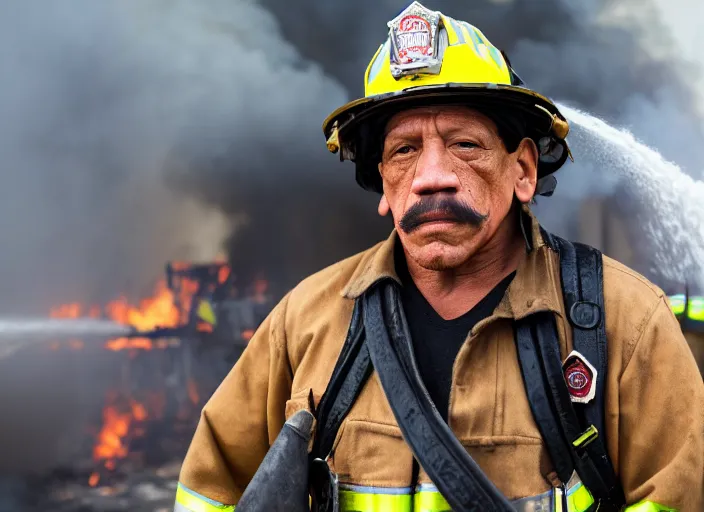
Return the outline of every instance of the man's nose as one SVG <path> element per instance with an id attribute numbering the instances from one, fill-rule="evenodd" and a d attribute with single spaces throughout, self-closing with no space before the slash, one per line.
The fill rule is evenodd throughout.
<path id="1" fill-rule="evenodd" d="M 415 172 L 411 188 L 411 192 L 419 196 L 442 192 L 457 193 L 460 189 L 460 183 L 457 174 L 454 172 L 449 152 L 443 141 L 434 141 L 426 144 L 425 143 L 417 161 Z"/>

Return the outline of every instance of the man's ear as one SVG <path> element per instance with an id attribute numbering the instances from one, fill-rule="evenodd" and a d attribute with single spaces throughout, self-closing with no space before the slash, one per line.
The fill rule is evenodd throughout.
<path id="1" fill-rule="evenodd" d="M 528 203 L 534 196 L 537 184 L 538 149 L 534 141 L 529 138 L 524 138 L 519 145 L 515 152 L 517 173 L 515 180 L 514 189 L 515 195 L 521 203 Z"/>
<path id="2" fill-rule="evenodd" d="M 390 206 L 387 199 L 385 194 L 382 194 L 378 207 L 378 212 L 381 217 L 385 216 L 389 214 L 390 210 Z M 383 176 L 383 163 L 379 161 L 378 165 L 378 169 L 381 176 Z"/>
<path id="3" fill-rule="evenodd" d="M 385 216 L 389 214 L 390 208 L 388 201 L 385 194 L 382 194 L 379 204 L 378 208 L 378 212 L 381 217 Z"/>

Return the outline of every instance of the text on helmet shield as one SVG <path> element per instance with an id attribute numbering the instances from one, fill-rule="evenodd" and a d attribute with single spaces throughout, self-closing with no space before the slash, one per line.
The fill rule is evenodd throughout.
<path id="1" fill-rule="evenodd" d="M 406 75 L 424 73 L 435 74 L 439 72 L 441 62 L 437 59 L 437 40 L 440 18 L 440 13 L 426 8 L 416 1 L 409 6 L 398 17 L 388 23 L 390 30 L 390 38 L 392 49 L 390 60 L 391 73 L 396 79 Z"/>

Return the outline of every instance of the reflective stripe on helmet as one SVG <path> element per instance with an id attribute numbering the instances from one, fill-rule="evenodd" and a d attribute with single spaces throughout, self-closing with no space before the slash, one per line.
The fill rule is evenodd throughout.
<path id="1" fill-rule="evenodd" d="M 458 21 L 451 18 L 447 16 L 443 16 L 443 20 L 445 24 L 445 27 L 448 32 L 448 39 L 449 45 L 461 44 L 465 44 L 465 35 L 461 29 Z"/>
<path id="2" fill-rule="evenodd" d="M 389 52 L 390 43 L 388 39 L 379 49 L 373 58 L 370 64 L 367 72 L 366 81 L 367 84 L 375 79 L 379 72 L 383 67 L 384 65 L 388 66 Z"/>
<path id="3" fill-rule="evenodd" d="M 174 512 L 234 512 L 236 506 L 223 504 L 208 498 L 186 487 L 179 483 L 177 488 Z"/>

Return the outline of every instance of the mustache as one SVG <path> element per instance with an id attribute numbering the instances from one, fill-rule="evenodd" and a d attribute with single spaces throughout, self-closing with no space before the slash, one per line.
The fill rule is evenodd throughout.
<path id="1" fill-rule="evenodd" d="M 476 227 L 480 226 L 489 216 L 480 213 L 463 201 L 448 197 L 430 197 L 423 198 L 409 208 L 399 222 L 399 226 L 405 233 L 410 233 L 427 221 L 424 216 L 430 213 L 441 213 L 451 220 L 458 223 L 467 224 Z"/>

